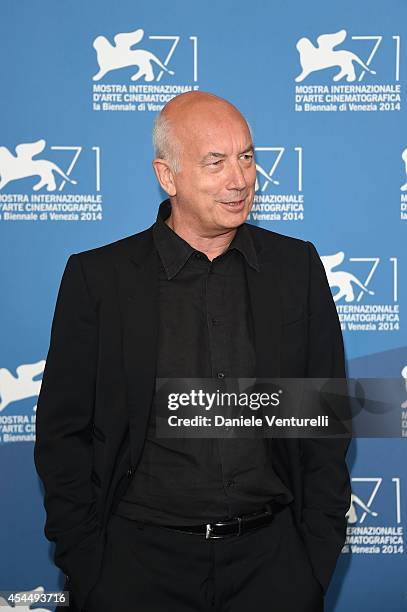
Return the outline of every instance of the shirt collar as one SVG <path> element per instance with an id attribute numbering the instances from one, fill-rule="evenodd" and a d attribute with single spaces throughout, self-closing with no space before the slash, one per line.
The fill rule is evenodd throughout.
<path id="1" fill-rule="evenodd" d="M 153 227 L 153 238 L 168 279 L 170 279 L 177 275 L 193 253 L 197 252 L 195 249 L 173 231 L 164 221 L 171 215 L 171 204 L 169 198 L 161 203 L 158 212 L 156 221 Z M 237 249 L 244 257 L 248 265 L 259 272 L 259 265 L 257 255 L 249 229 L 246 224 L 241 224 L 227 250 Z"/>

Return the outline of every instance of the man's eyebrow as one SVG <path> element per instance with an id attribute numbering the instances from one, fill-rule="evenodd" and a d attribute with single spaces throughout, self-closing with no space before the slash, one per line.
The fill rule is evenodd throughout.
<path id="1" fill-rule="evenodd" d="M 228 156 L 224 153 L 218 152 L 209 152 L 201 159 L 201 163 L 204 164 L 213 158 L 215 158 L 219 159 L 227 157 Z M 238 154 L 241 155 L 250 152 L 254 152 L 254 145 L 250 145 L 247 147 L 241 152 Z"/>
<path id="2" fill-rule="evenodd" d="M 226 156 L 226 154 L 218 152 L 209 152 L 201 159 L 201 163 L 203 164 L 210 160 L 212 158 L 225 158 Z"/>

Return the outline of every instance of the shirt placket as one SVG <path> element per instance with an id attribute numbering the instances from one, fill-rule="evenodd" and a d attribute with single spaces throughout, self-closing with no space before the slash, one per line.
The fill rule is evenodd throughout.
<path id="1" fill-rule="evenodd" d="M 219 383 L 218 387 L 221 392 L 227 389 L 227 377 L 232 374 L 228 357 L 227 342 L 225 331 L 226 319 L 225 307 L 228 297 L 225 292 L 225 277 L 222 273 L 226 268 L 227 261 L 223 258 L 217 261 L 212 261 L 207 269 L 206 283 L 207 324 L 212 377 L 218 379 Z M 222 485 L 225 497 L 226 511 L 227 515 L 231 515 L 231 493 L 235 482 L 230 466 L 230 462 L 226 461 L 222 438 L 214 439 L 216 450 L 218 454 Z"/>

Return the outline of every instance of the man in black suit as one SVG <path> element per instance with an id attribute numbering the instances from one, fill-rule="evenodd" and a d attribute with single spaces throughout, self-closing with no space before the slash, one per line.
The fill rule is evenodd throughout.
<path id="1" fill-rule="evenodd" d="M 157 378 L 212 378 L 221 386 L 229 377 L 286 378 L 302 377 L 345 378 L 344 353 L 339 321 L 321 261 L 312 244 L 244 223 L 253 203 L 256 175 L 252 138 L 246 120 L 232 104 L 211 94 L 192 92 L 171 99 L 156 120 L 154 131 L 156 158 L 153 163 L 160 186 L 169 194 L 151 228 L 108 245 L 69 257 L 62 279 L 53 320 L 50 345 L 37 410 L 36 467 L 45 487 L 46 537 L 55 542 L 55 563 L 65 574 L 73 612 L 244 611 L 249 607 L 280 612 L 319 612 L 345 537 L 346 515 L 350 502 L 349 476 L 345 461 L 348 439 L 209 439 L 160 438 L 155 435 L 155 384 Z"/>

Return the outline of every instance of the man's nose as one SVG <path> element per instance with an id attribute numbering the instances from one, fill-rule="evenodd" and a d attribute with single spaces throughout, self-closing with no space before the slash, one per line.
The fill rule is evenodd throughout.
<path id="1" fill-rule="evenodd" d="M 229 170 L 227 186 L 228 189 L 232 189 L 243 190 L 247 185 L 246 178 L 244 172 L 242 168 L 238 162 L 231 164 Z"/>

